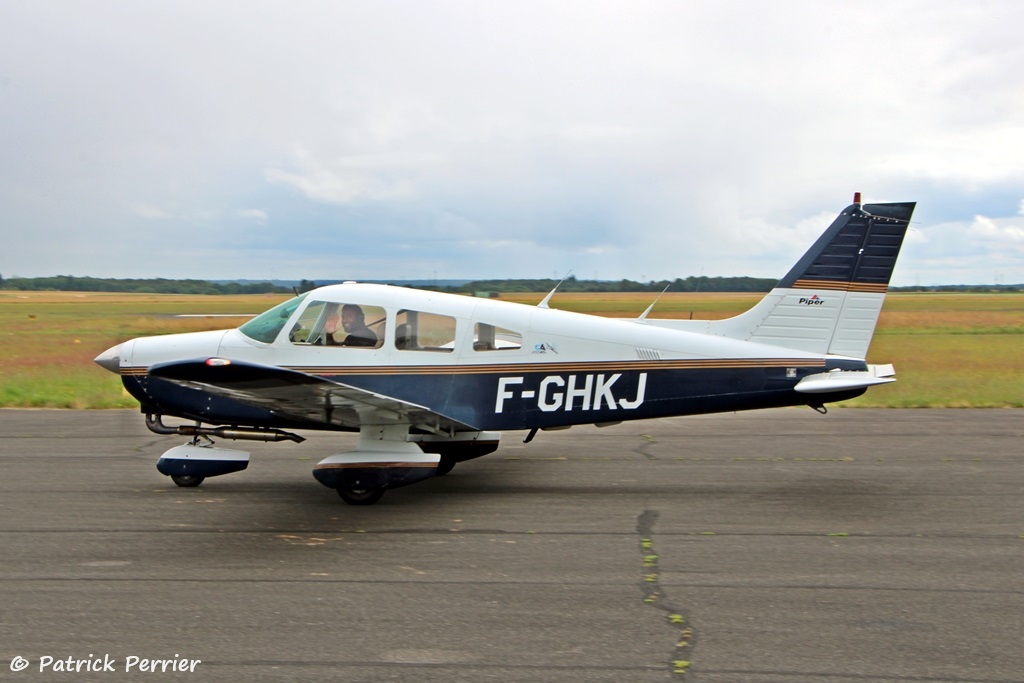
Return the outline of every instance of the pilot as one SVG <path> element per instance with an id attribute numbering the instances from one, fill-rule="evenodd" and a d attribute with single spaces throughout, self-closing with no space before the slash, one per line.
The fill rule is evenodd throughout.
<path id="1" fill-rule="evenodd" d="M 359 305 L 347 304 L 342 307 L 340 319 L 341 326 L 347 334 L 344 340 L 340 342 L 335 340 L 334 335 L 338 329 L 338 318 L 337 314 L 332 315 L 328 320 L 325 327 L 329 344 L 354 347 L 375 347 L 377 343 L 377 338 L 375 334 L 365 323 L 364 313 Z"/>

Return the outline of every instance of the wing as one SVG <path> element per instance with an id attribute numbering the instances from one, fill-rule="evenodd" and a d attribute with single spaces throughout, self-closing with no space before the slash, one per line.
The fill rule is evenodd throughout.
<path id="1" fill-rule="evenodd" d="M 372 420 L 407 423 L 411 426 L 433 432 L 477 430 L 472 426 L 450 418 L 427 407 L 305 373 L 276 367 L 218 358 L 204 359 L 158 364 L 149 368 L 149 375 L 180 385 L 274 412 L 286 418 L 355 429 Z"/>

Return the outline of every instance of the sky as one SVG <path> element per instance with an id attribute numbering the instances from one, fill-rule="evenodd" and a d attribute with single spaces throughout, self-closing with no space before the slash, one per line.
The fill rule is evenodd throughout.
<path id="1" fill-rule="evenodd" d="M 947 0 L 820 1 L 622 0 L 509 1 L 181 0 L 161 3 L 132 0 L 8 0 L 0 4 L 0 272 L 4 277 L 66 275 L 125 278 L 276 279 L 455 279 L 563 277 L 646 280 L 739 275 L 780 278 L 859 190 L 866 202 L 915 201 L 919 204 L 893 278 L 893 285 L 1024 283 L 1024 3 Z"/>

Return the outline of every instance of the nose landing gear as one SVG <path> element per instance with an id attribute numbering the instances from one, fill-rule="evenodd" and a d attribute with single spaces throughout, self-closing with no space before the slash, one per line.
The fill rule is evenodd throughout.
<path id="1" fill-rule="evenodd" d="M 217 476 L 243 470 L 248 466 L 250 454 L 246 452 L 219 448 L 207 445 L 199 445 L 196 438 L 192 443 L 173 448 L 164 453 L 157 463 L 157 471 L 170 477 L 177 486 L 189 488 L 200 486 L 207 477 Z"/>

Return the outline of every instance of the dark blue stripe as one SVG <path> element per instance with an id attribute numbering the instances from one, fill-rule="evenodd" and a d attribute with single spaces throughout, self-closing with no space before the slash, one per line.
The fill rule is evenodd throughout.
<path id="1" fill-rule="evenodd" d="M 441 367 L 436 374 L 403 375 L 395 374 L 334 377 L 339 382 L 423 406 L 452 419 L 486 430 L 513 430 L 719 412 L 799 405 L 821 400 L 840 400 L 864 393 L 862 389 L 826 396 L 801 394 L 792 389 L 805 376 L 833 369 L 866 370 L 865 362 L 832 360 L 824 367 L 796 367 L 788 375 L 785 367 L 743 368 L 708 368 L 582 373 L 508 372 L 485 374 L 445 374 Z M 209 423 L 299 429 L 340 429 L 334 425 L 283 418 L 267 410 L 177 385 L 155 377 L 123 377 L 124 385 L 142 403 L 143 411 L 198 420 Z M 625 407 L 639 398 L 642 375 L 647 375 L 641 402 L 633 409 Z M 572 410 L 568 405 L 572 388 L 580 395 L 572 397 Z M 508 394 L 499 403 L 499 391 Z M 583 407 L 589 398 L 589 409 Z"/>

